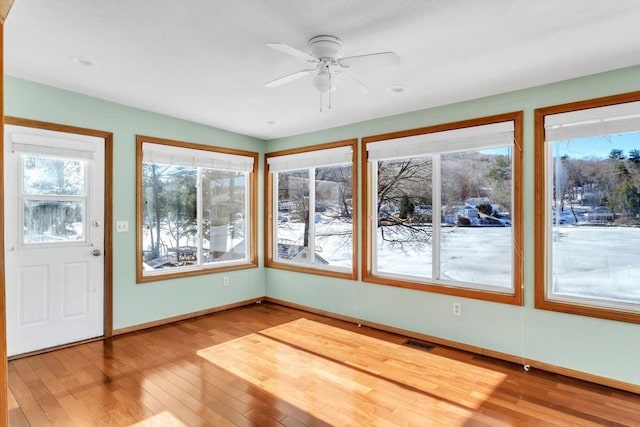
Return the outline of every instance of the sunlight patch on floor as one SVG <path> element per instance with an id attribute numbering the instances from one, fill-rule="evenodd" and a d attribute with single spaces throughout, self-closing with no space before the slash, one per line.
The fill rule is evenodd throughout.
<path id="1" fill-rule="evenodd" d="M 19 406 L 13 394 L 9 388 L 7 388 L 8 395 L 7 399 L 8 405 L 8 409 L 10 412 L 10 410 L 18 408 Z"/>
<path id="2" fill-rule="evenodd" d="M 201 350 L 198 355 L 323 421 L 333 425 L 394 425 L 407 423 L 438 425 L 439 420 L 451 425 L 462 423 L 472 416 L 479 421 L 476 411 L 505 378 L 504 374 L 432 354 L 305 319 L 300 319 Z"/>
<path id="3" fill-rule="evenodd" d="M 183 423 L 177 418 L 167 411 L 162 412 L 142 421 L 131 425 L 130 427 L 187 427 L 187 425 Z"/>

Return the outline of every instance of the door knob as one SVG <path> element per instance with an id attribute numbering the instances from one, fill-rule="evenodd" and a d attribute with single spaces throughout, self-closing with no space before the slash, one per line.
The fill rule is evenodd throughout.
<path id="1" fill-rule="evenodd" d="M 102 251 L 99 249 L 95 249 L 92 251 L 92 255 L 97 257 L 102 255 Z"/>

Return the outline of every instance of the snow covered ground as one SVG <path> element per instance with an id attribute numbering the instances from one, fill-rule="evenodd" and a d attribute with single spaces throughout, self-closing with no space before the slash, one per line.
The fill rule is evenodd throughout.
<path id="1" fill-rule="evenodd" d="M 553 264 L 555 292 L 567 295 L 575 295 L 610 299 L 616 301 L 640 304 L 640 228 L 618 227 L 596 227 L 563 226 L 555 228 L 553 238 Z"/>
<path id="2" fill-rule="evenodd" d="M 618 301 L 640 304 L 640 228 L 620 227 L 567 226 L 555 227 L 553 238 L 553 264 L 555 292 L 568 295 L 603 298 Z M 459 228 L 443 228 L 441 263 L 442 277 L 451 280 L 484 284 L 508 288 L 511 284 L 511 266 L 512 260 L 511 237 L 512 228 L 506 227 L 479 227 Z M 431 245 L 424 245 L 420 248 L 411 248 L 407 246 L 403 250 L 384 242 L 378 245 L 377 265 L 379 272 L 427 277 L 431 277 Z M 317 247 L 319 255 L 328 260 L 331 265 L 350 268 L 352 249 L 344 236 L 336 235 L 350 230 L 351 224 L 337 222 L 325 223 L 315 223 L 318 238 Z M 279 225 L 279 237 L 302 244 L 303 224 L 289 222 Z"/>
<path id="3" fill-rule="evenodd" d="M 471 227 L 463 228 L 454 227 L 450 228 L 442 228 L 441 261 L 441 279 L 511 288 L 511 274 L 512 254 L 511 235 L 512 229 L 508 227 Z M 378 245 L 378 270 L 383 273 L 402 274 L 430 278 L 432 274 L 431 262 L 432 256 L 431 246 L 427 246 L 419 250 L 413 250 L 405 246 L 404 252 L 398 248 L 391 247 L 387 242 Z"/>

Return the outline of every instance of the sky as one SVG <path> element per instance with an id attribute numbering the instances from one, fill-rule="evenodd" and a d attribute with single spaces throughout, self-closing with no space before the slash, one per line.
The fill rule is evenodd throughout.
<path id="1" fill-rule="evenodd" d="M 611 150 L 616 149 L 623 150 L 624 157 L 628 156 L 630 151 L 634 149 L 640 150 L 640 132 L 632 133 L 618 135 L 611 135 L 600 137 L 595 137 L 556 142 L 554 148 L 558 147 L 560 150 L 559 156 L 567 155 L 571 158 L 588 158 L 592 157 L 603 158 L 608 158 Z"/>
<path id="2" fill-rule="evenodd" d="M 560 151 L 559 156 L 566 155 L 572 158 L 588 158 L 592 157 L 601 158 L 608 158 L 612 149 L 621 149 L 626 158 L 630 151 L 634 149 L 640 150 L 640 132 L 634 133 L 630 133 L 618 135 L 609 135 L 601 137 L 594 137 L 570 140 L 571 141 L 559 141 L 554 144 L 559 147 Z M 480 153 L 490 155 L 506 155 L 508 152 L 505 147 L 479 150 Z"/>

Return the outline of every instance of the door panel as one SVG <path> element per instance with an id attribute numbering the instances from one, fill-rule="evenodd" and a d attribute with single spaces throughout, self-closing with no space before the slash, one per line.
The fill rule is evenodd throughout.
<path id="1" fill-rule="evenodd" d="M 46 323 L 48 318 L 48 296 L 49 292 L 48 271 L 47 266 L 32 266 L 19 269 L 19 275 L 20 279 L 19 284 L 20 299 L 21 305 L 19 322 L 21 326 L 37 325 Z"/>
<path id="2" fill-rule="evenodd" d="M 90 294 L 88 276 L 89 265 L 85 262 L 77 263 L 67 263 L 63 264 L 63 279 L 62 283 L 63 291 L 63 318 L 71 318 L 81 316 L 86 316 L 88 313 L 88 302 Z"/>
<path id="3" fill-rule="evenodd" d="M 7 303 L 7 347 L 9 356 L 25 353 L 104 335 L 104 228 L 104 157 L 105 139 L 97 137 L 11 125 L 5 127 L 4 179 L 5 183 L 5 288 Z"/>

